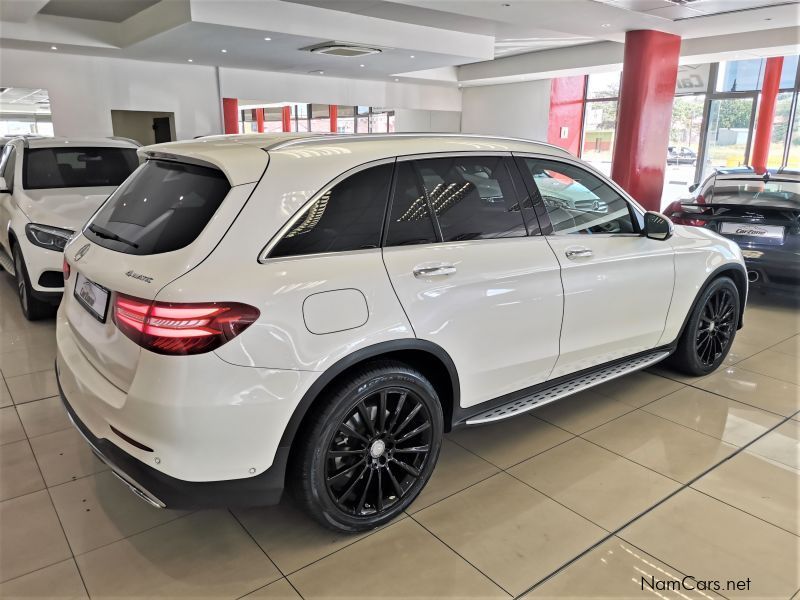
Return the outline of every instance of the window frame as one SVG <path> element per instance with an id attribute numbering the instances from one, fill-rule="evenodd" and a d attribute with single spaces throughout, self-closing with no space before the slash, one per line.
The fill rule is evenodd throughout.
<path id="1" fill-rule="evenodd" d="M 565 157 L 539 153 L 513 152 L 513 155 L 524 184 L 528 187 L 535 209 L 535 214 L 539 217 L 542 235 L 549 236 L 565 236 L 574 234 L 560 234 L 555 232 L 537 185 L 524 162 L 526 158 L 563 164 L 583 170 L 596 177 L 618 194 L 627 203 L 635 233 L 592 233 L 592 237 L 598 236 L 605 237 L 641 237 L 643 233 L 643 228 L 645 209 L 641 206 L 615 182 L 587 163 Z"/>
<path id="2" fill-rule="evenodd" d="M 387 211 L 391 203 L 391 199 L 394 188 L 396 157 L 390 157 L 372 161 L 358 165 L 340 174 L 317 190 L 270 239 L 258 255 L 257 263 L 264 264 L 279 261 L 301 259 L 311 257 L 330 255 L 336 255 L 380 251 L 383 247 L 385 227 L 387 218 Z M 271 252 L 284 237 L 305 215 L 310 208 L 327 192 L 346 179 L 362 171 L 386 164 L 392 164 L 393 166 L 381 229 L 380 244 L 378 248 L 371 248 L 355 250 L 334 251 L 275 257 L 270 256 Z"/>
<path id="3" fill-rule="evenodd" d="M 17 151 L 13 143 L 7 143 L 3 149 L 2 154 L 0 157 L 0 176 L 4 176 L 9 195 L 13 194 L 16 177 Z M 4 174 L 8 168 L 8 163 L 13 160 L 11 167 L 11 178 L 5 177 Z"/>

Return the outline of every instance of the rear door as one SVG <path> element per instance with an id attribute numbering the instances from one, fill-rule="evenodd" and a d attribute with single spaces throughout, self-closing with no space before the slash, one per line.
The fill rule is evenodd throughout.
<path id="1" fill-rule="evenodd" d="M 508 153 L 464 154 L 399 160 L 382 254 L 393 286 L 417 336 L 437 344 L 449 354 L 457 366 L 461 387 L 461 405 L 465 408 L 546 380 L 557 359 L 562 310 L 562 292 L 558 261 L 539 231 L 538 223 L 527 199 L 521 180 L 515 185 Z"/>
<path id="2" fill-rule="evenodd" d="M 124 391 L 128 390 L 137 369 L 140 347 L 120 332 L 113 321 L 114 305 L 120 293 L 149 301 L 154 299 L 161 288 L 200 263 L 219 241 L 249 196 L 255 183 L 231 187 L 222 172 L 214 168 L 166 161 L 148 161 L 117 189 L 67 248 L 65 254 L 71 266 L 71 275 L 66 283 L 61 312 L 67 319 L 75 342 L 94 367 L 113 384 Z"/>
<path id="3" fill-rule="evenodd" d="M 544 208 L 542 227 L 560 265 L 564 291 L 564 315 L 560 346 L 560 356 L 551 377 L 558 377 L 655 347 L 662 334 L 673 291 L 674 279 L 674 251 L 668 242 L 652 240 L 641 235 L 639 217 L 627 200 L 609 184 L 576 163 L 549 158 L 528 156 L 517 158 L 517 162 L 535 198 Z"/>

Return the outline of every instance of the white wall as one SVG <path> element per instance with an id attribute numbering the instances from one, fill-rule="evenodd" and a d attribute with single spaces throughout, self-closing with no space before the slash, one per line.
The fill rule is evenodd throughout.
<path id="1" fill-rule="evenodd" d="M 456 86 L 338 78 L 321 75 L 307 75 L 242 69 L 220 68 L 220 85 L 222 97 L 239 98 L 254 102 L 272 103 L 277 102 L 307 102 L 325 104 L 356 105 L 381 107 L 452 111 L 459 111 L 461 107 L 461 92 Z"/>
<path id="2" fill-rule="evenodd" d="M 400 132 L 445 132 L 449 133 L 460 132 L 461 118 L 461 111 L 437 111 L 414 109 L 395 109 L 395 131 Z"/>
<path id="3" fill-rule="evenodd" d="M 550 80 L 541 80 L 520 83 L 463 88 L 461 130 L 465 133 L 472 133 L 498 135 L 546 141 L 549 115 L 550 91 Z"/>
<path id="4" fill-rule="evenodd" d="M 179 140 L 221 131 L 221 120 L 215 70 L 211 67 L 157 63 L 109 58 L 7 49 L 0 51 L 0 86 L 13 87 L 44 88 L 49 91 L 55 135 L 68 136 L 113 136 L 111 110 L 138 110 L 174 113 L 176 134 Z"/>

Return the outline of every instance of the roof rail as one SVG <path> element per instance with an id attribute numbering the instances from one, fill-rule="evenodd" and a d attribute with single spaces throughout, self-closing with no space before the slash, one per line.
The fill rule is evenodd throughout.
<path id="1" fill-rule="evenodd" d="M 120 141 L 125 141 L 133 144 L 137 146 L 137 147 L 141 147 L 144 145 L 139 142 L 133 139 L 125 137 L 119 136 L 109 136 L 108 140 L 109 139 Z"/>
<path id="2" fill-rule="evenodd" d="M 279 141 L 264 147 L 264 151 L 278 150 L 297 145 L 301 145 L 323 141 L 328 141 L 354 139 L 391 139 L 401 137 L 413 137 L 438 138 L 442 137 L 463 138 L 477 138 L 519 142 L 532 143 L 557 149 L 568 152 L 555 144 L 521 138 L 475 134 L 449 133 L 421 132 L 417 133 L 411 132 L 401 132 L 403 133 L 371 134 L 334 134 L 322 133 L 318 135 L 308 136 Z"/>

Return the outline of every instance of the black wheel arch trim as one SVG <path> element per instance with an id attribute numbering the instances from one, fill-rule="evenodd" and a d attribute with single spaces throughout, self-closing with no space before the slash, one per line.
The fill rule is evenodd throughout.
<path id="1" fill-rule="evenodd" d="M 322 373 L 305 393 L 294 411 L 285 429 L 278 447 L 290 447 L 308 411 L 325 388 L 339 376 L 349 369 L 370 360 L 388 354 L 405 351 L 421 351 L 432 355 L 443 364 L 449 376 L 452 393 L 451 399 L 453 412 L 457 411 L 460 400 L 460 386 L 457 370 L 454 362 L 448 353 L 440 346 L 432 342 L 416 338 L 408 338 L 377 343 L 360 349 L 346 356 L 339 360 Z M 444 427 L 448 428 L 449 424 L 446 419 Z"/>
<path id="2" fill-rule="evenodd" d="M 672 345 L 676 344 L 682 336 L 699 299 L 703 295 L 714 280 L 728 272 L 738 272 L 741 277 L 744 288 L 744 295 L 740 286 L 740 282 L 734 279 L 734 283 L 737 287 L 740 293 L 740 303 L 738 319 L 737 330 L 743 328 L 743 317 L 747 298 L 748 284 L 747 273 L 745 267 L 737 263 L 728 263 L 715 269 L 706 279 L 702 286 L 698 291 L 693 300 L 676 337 L 672 342 Z"/>

